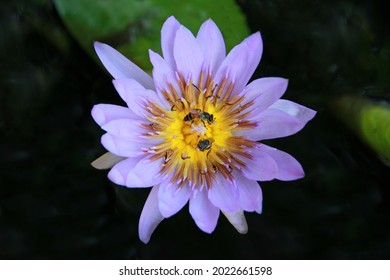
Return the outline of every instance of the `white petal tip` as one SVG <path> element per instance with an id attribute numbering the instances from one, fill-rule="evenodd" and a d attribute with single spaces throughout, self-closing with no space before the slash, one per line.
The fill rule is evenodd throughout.
<path id="1" fill-rule="evenodd" d="M 118 156 L 117 156 L 109 152 L 106 153 L 95 160 L 91 163 L 92 167 L 102 170 L 111 168 L 112 167 L 117 163 L 118 163 L 124 159 L 126 158 Z"/>
<path id="2" fill-rule="evenodd" d="M 222 212 L 228 220 L 235 228 L 240 234 L 246 234 L 248 231 L 248 227 L 244 214 L 245 213 L 241 210 L 238 211 L 234 213 L 227 213 L 222 211 Z"/>

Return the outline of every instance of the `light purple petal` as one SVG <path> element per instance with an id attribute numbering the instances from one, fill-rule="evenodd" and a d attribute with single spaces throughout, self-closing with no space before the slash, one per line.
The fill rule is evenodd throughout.
<path id="1" fill-rule="evenodd" d="M 127 158 L 118 163 L 114 165 L 110 171 L 109 170 L 108 177 L 109 179 L 116 184 L 124 186 L 126 185 L 126 180 L 129 173 L 142 158 L 143 157 L 136 157 L 134 158 Z"/>
<path id="2" fill-rule="evenodd" d="M 146 100 L 154 103 L 165 109 L 169 108 L 168 103 L 163 101 L 159 97 L 155 91 L 146 89 L 140 84 L 136 81 L 132 79 L 119 79 L 112 81 L 115 87 L 121 97 L 126 103 L 129 108 L 138 116 L 145 117 L 146 113 L 145 106 Z"/>
<path id="3" fill-rule="evenodd" d="M 239 196 L 237 188 L 233 183 L 228 181 L 221 175 L 217 174 L 216 182 L 211 187 L 208 192 L 208 197 L 212 204 L 220 209 L 225 212 L 236 212 L 239 208 L 239 202 L 238 200 Z"/>
<path id="4" fill-rule="evenodd" d="M 200 74 L 204 60 L 203 53 L 196 39 L 192 33 L 184 26 L 180 26 L 176 34 L 174 46 L 174 56 L 177 67 L 177 71 L 181 73 L 184 77 L 184 78 L 188 83 L 192 78 L 192 82 L 196 85 L 198 84 Z"/>
<path id="5" fill-rule="evenodd" d="M 256 141 L 284 137 L 291 135 L 299 131 L 303 126 L 299 121 L 299 120 L 282 111 L 275 109 L 270 108 L 264 111 L 256 116 L 256 118 L 253 118 L 252 121 L 257 120 L 257 127 L 252 130 L 248 130 L 246 134 L 247 138 Z"/>
<path id="6" fill-rule="evenodd" d="M 164 218 L 159 211 L 158 204 L 158 196 L 159 186 L 154 186 L 151 191 L 146 201 L 141 214 L 139 222 L 139 237 L 141 241 L 145 244 L 149 242 L 151 236 L 158 225 Z"/>
<path id="7" fill-rule="evenodd" d="M 233 213 L 229 213 L 223 212 L 223 213 L 228 220 L 235 228 L 240 234 L 246 234 L 248 231 L 248 226 L 245 217 L 244 212 L 241 210 L 238 211 Z"/>
<path id="8" fill-rule="evenodd" d="M 147 130 L 141 127 L 141 122 L 137 120 L 123 119 L 118 120 L 113 120 L 102 126 L 102 130 L 103 129 L 116 138 L 127 141 L 132 142 L 130 143 L 137 142 L 133 145 L 139 145 L 136 143 L 142 143 L 141 147 L 147 147 L 156 145 L 163 142 L 165 139 L 161 138 L 147 136 L 148 132 Z"/>
<path id="9" fill-rule="evenodd" d="M 236 134 L 244 136 L 249 140 L 258 141 L 289 136 L 296 133 L 302 129 L 310 119 L 314 118 L 315 111 L 301 105 L 289 101 L 280 103 L 279 104 L 280 99 L 269 108 L 249 120 L 257 122 L 257 127 L 251 130 L 239 131 Z M 281 104 L 285 107 L 284 110 L 280 110 Z M 288 104 L 292 104 L 292 106 L 286 106 Z"/>
<path id="10" fill-rule="evenodd" d="M 121 119 L 117 120 L 114 120 L 102 126 L 102 129 L 108 132 L 116 137 L 120 138 L 124 140 L 139 141 L 148 141 L 146 140 L 144 135 L 148 132 L 143 128 L 141 127 L 141 123 L 138 121 L 127 119 Z"/>
<path id="11" fill-rule="evenodd" d="M 289 181 L 298 179 L 303 178 L 305 174 L 303 169 L 300 163 L 293 157 L 289 154 L 285 152 L 272 147 L 267 146 L 263 144 L 262 145 L 267 149 L 267 153 L 274 159 L 278 166 L 279 171 L 276 179 L 284 181 Z"/>
<path id="12" fill-rule="evenodd" d="M 175 184 L 173 185 L 169 182 L 163 182 L 160 184 L 160 188 L 158 196 L 159 200 L 159 205 L 160 213 L 166 218 L 170 217 L 180 211 L 188 201 L 191 194 L 191 189 L 186 185 L 180 188 Z"/>
<path id="13" fill-rule="evenodd" d="M 161 42 L 162 52 L 164 59 L 173 71 L 174 70 L 176 69 L 176 65 L 173 54 L 174 45 L 176 33 L 180 26 L 180 24 L 173 15 L 164 22 L 161 32 Z"/>
<path id="14" fill-rule="evenodd" d="M 189 211 L 192 217 L 199 228 L 203 231 L 207 233 L 212 233 L 217 225 L 219 214 L 219 208 L 215 207 L 210 201 L 207 196 L 207 189 L 203 188 L 203 191 L 196 191 L 192 193 L 189 204 Z"/>
<path id="15" fill-rule="evenodd" d="M 127 157 L 135 157 L 140 156 L 145 154 L 145 150 L 151 146 L 151 142 L 147 141 L 142 142 L 136 141 L 123 140 L 123 139 L 116 137 L 106 132 L 101 138 L 101 142 L 104 147 L 110 152 L 118 156 Z"/>
<path id="16" fill-rule="evenodd" d="M 276 102 L 285 92 L 288 84 L 288 80 L 286 79 L 274 77 L 270 77 L 266 78 L 257 79 L 253 81 L 244 88 L 243 94 L 245 94 L 245 98 L 244 102 L 253 101 L 254 103 L 249 109 L 256 108 L 252 113 L 257 114 L 263 111 Z M 241 112 L 245 114 L 245 111 Z"/>
<path id="17" fill-rule="evenodd" d="M 148 187 L 160 184 L 162 178 L 160 175 L 161 168 L 163 163 L 163 159 L 151 160 L 149 155 L 137 163 L 137 165 L 129 172 L 126 183 L 126 186 L 130 188 L 141 188 Z"/>
<path id="18" fill-rule="evenodd" d="M 149 49 L 149 54 L 150 60 L 153 66 L 153 76 L 155 84 L 157 90 L 161 95 L 161 90 L 170 91 L 169 87 L 170 83 L 181 98 L 181 91 L 179 87 L 177 82 L 178 78 L 174 71 L 168 63 L 158 54 L 150 50 Z"/>
<path id="19" fill-rule="evenodd" d="M 274 179 L 278 172 L 278 167 L 276 163 L 272 157 L 262 148 L 262 145 L 247 150 L 250 155 L 252 155 L 252 159 L 243 158 L 239 158 L 246 163 L 246 167 L 242 167 L 242 171 L 243 175 L 249 179 L 257 181 L 266 181 Z"/>
<path id="20" fill-rule="evenodd" d="M 234 174 L 239 192 L 239 199 L 241 208 L 245 211 L 250 212 L 256 211 L 257 213 L 261 213 L 262 209 L 262 191 L 260 187 L 257 182 L 249 179 L 240 174 L 240 172 L 236 172 Z"/>
<path id="21" fill-rule="evenodd" d="M 206 76 L 208 72 L 209 73 L 214 76 L 214 75 L 225 58 L 226 54 L 226 49 L 223 37 L 220 30 L 214 22 L 210 19 L 203 23 L 199 30 L 196 38 L 203 53 L 204 57 L 204 67 L 206 71 Z"/>
<path id="22" fill-rule="evenodd" d="M 239 94 L 244 88 L 253 74 L 260 61 L 262 53 L 263 47 L 261 37 L 259 32 L 257 32 L 248 37 L 242 42 L 231 50 L 221 65 L 217 72 L 214 80 L 216 84 L 221 84 L 222 80 L 227 78 L 229 82 L 233 82 L 235 85 L 233 91 L 233 95 L 234 93 Z"/>
<path id="23" fill-rule="evenodd" d="M 138 116 L 132 112 L 129 108 L 115 105 L 107 104 L 98 104 L 93 107 L 91 112 L 92 116 L 96 123 L 102 126 L 109 122 L 113 120 L 122 119 L 131 119 L 135 120 L 139 119 L 139 116 Z"/>
<path id="24" fill-rule="evenodd" d="M 146 88 L 150 89 L 154 89 L 154 85 L 153 80 L 150 76 L 135 64 L 128 59 L 109 45 L 98 42 L 94 43 L 95 50 L 101 61 L 105 67 L 115 79 L 128 78 L 137 80 L 141 84 Z"/>

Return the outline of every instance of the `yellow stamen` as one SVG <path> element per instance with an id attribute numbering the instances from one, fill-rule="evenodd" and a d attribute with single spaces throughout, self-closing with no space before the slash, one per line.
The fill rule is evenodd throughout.
<path id="1" fill-rule="evenodd" d="M 245 98 L 232 91 L 235 85 L 224 78 L 220 85 L 215 85 L 210 75 L 205 78 L 204 72 L 201 72 L 198 85 L 193 84 L 191 80 L 186 82 L 183 76 L 179 73 L 178 85 L 181 92 L 178 93 L 173 85 L 169 84 L 168 89 L 161 92 L 171 106 L 170 111 L 148 101 L 145 105 L 149 114 L 148 119 L 151 123 L 142 125 L 148 132 L 145 137 L 163 139 L 162 143 L 151 148 L 146 152 L 153 153 L 153 159 L 164 158 L 164 163 L 161 169 L 161 174 L 180 187 L 186 184 L 193 188 L 211 187 L 218 173 L 230 181 L 234 180 L 232 173 L 234 169 L 245 167 L 245 162 L 238 157 L 251 159 L 251 155 L 247 152 L 248 148 L 254 147 L 255 143 L 240 136 L 235 136 L 236 131 L 253 128 L 256 124 L 245 119 L 249 114 L 248 108 L 254 103 L 250 102 L 242 104 Z"/>

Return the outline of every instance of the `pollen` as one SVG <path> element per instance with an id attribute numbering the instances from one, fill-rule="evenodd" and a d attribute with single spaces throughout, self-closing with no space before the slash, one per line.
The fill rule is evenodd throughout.
<path id="1" fill-rule="evenodd" d="M 187 83 L 180 74 L 178 83 L 180 87 L 180 92 L 176 91 L 173 85 L 169 85 L 168 89 L 161 91 L 171 107 L 169 111 L 151 102 L 144 104 L 149 114 L 146 118 L 151 122 L 143 126 L 148 132 L 145 137 L 162 139 L 158 145 L 151 147 L 145 152 L 153 154 L 151 158 L 155 160 L 163 158 L 163 165 L 161 169 L 161 175 L 166 176 L 174 184 L 181 186 L 188 184 L 193 188 L 211 187 L 218 173 L 230 181 L 234 181 L 232 173 L 235 169 L 240 169 L 245 166 L 244 158 L 252 158 L 246 150 L 255 146 L 255 142 L 248 140 L 241 136 L 236 136 L 235 131 L 254 128 L 256 124 L 245 119 L 250 111 L 251 102 L 243 103 L 245 98 L 233 92 L 234 84 L 223 80 L 220 85 L 215 85 L 211 77 L 204 78 L 201 72 L 199 84 L 195 85 L 191 80 Z"/>

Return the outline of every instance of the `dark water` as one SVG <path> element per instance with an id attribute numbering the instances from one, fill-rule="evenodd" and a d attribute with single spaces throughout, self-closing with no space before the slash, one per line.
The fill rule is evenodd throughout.
<path id="1" fill-rule="evenodd" d="M 253 31 L 261 30 L 264 42 L 264 55 L 254 77 L 279 76 L 289 78 L 291 84 L 285 98 L 301 103 L 318 111 L 316 118 L 299 134 L 286 138 L 267 142 L 292 154 L 301 162 L 307 174 L 303 180 L 291 182 L 266 182 L 261 184 L 264 194 L 264 211 L 263 215 L 247 214 L 249 233 L 244 236 L 238 234 L 222 216 L 213 235 L 207 235 L 197 229 L 186 208 L 160 225 L 147 246 L 138 241 L 138 218 L 149 190 L 130 190 L 116 186 L 107 180 L 106 173 L 90 168 L 90 162 L 105 151 L 98 142 L 102 132 L 89 115 L 92 105 L 98 103 L 122 103 L 112 86 L 110 79 L 78 45 L 66 31 L 52 3 L 44 1 L 13 1 L 0 7 L 0 140 L 0 259 L 173 259 L 177 258 L 198 259 L 388 259 L 390 255 L 390 169 L 379 160 L 373 152 L 333 116 L 329 101 L 344 93 L 358 94 L 367 93 L 388 98 L 390 79 L 390 24 L 386 10 L 379 1 L 239 1 Z"/>

